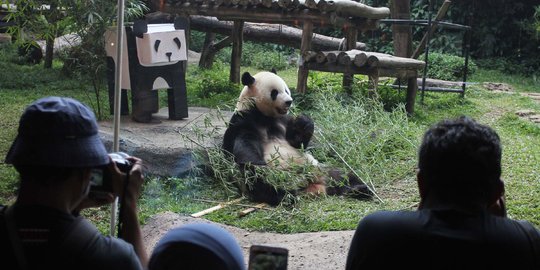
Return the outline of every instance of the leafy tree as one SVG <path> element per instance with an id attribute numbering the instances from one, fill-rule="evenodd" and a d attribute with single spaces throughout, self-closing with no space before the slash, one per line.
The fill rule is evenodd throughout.
<path id="1" fill-rule="evenodd" d="M 530 65 L 532 70 L 539 69 L 540 65 L 537 60 L 540 56 L 539 50 L 540 42 L 538 30 L 540 13 L 539 0 L 453 0 L 445 20 L 460 24 L 472 25 L 471 55 L 478 58 L 500 57 L 514 59 L 523 65 Z M 432 49 L 439 52 L 458 52 L 461 47 L 462 33 L 450 30 L 440 30 L 433 37 Z M 380 33 L 368 33 L 368 39 L 371 34 L 375 39 L 367 42 L 375 50 L 385 51 L 385 49 L 392 48 L 387 45 L 391 33 L 387 26 L 383 25 Z M 428 0 L 411 0 L 411 18 L 416 19 L 428 19 Z M 389 0 L 365 0 L 366 4 L 376 6 L 389 6 Z M 418 41 L 425 32 L 424 27 L 413 27 L 414 31 L 413 41 Z M 437 11 L 442 4 L 443 0 L 431 0 L 433 5 L 433 17 Z"/>
<path id="2" fill-rule="evenodd" d="M 12 2 L 16 7 L 15 11 L 8 15 L 7 19 L 16 23 L 16 25 L 9 28 L 8 33 L 15 37 L 19 45 L 31 44 L 34 40 L 46 40 L 44 68 L 52 68 L 54 38 L 63 34 L 67 26 L 68 19 L 65 15 L 65 6 L 69 6 L 71 1 L 61 0 L 51 0 L 47 1 L 37 0 L 16 0 Z"/>

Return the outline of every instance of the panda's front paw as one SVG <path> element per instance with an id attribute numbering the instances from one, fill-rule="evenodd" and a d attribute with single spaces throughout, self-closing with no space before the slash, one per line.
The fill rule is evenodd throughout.
<path id="1" fill-rule="evenodd" d="M 314 123 L 312 119 L 305 115 L 300 115 L 288 123 L 287 128 L 286 137 L 288 141 L 293 147 L 298 148 L 307 148 L 308 145 L 313 135 L 314 131 Z"/>

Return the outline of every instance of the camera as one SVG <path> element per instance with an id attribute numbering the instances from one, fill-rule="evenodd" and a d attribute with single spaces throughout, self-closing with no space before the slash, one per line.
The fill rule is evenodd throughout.
<path id="1" fill-rule="evenodd" d="M 112 174 L 107 164 L 96 168 L 92 169 L 91 174 L 91 179 L 90 196 L 94 198 L 101 198 L 105 196 L 109 193 L 113 193 L 112 184 Z M 128 173 L 131 169 L 133 165 L 128 159 L 129 155 L 125 153 L 121 152 L 115 152 L 113 153 L 109 153 L 109 155 L 120 171 L 124 173 Z"/>

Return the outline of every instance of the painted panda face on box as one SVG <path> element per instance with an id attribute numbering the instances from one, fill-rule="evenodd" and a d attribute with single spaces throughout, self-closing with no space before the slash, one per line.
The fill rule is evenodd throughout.
<path id="1" fill-rule="evenodd" d="M 174 64 L 180 61 L 187 60 L 187 50 L 184 30 L 176 30 L 174 24 L 147 24 L 143 21 L 136 21 L 134 25 L 134 32 L 137 36 L 136 40 L 137 52 L 140 64 L 143 66 L 160 66 Z"/>
<path id="2" fill-rule="evenodd" d="M 270 72 L 260 72 L 253 76 L 246 72 L 242 76 L 242 82 L 245 86 L 242 91 L 239 98 L 236 109 L 239 111 L 251 109 L 250 108 L 255 105 L 260 112 L 269 117 L 279 117 L 287 114 L 291 105 L 293 100 L 289 89 L 283 79 L 274 73 Z"/>

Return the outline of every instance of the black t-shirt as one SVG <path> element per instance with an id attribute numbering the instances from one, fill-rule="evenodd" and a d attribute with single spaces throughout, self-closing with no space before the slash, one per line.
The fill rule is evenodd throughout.
<path id="1" fill-rule="evenodd" d="M 510 219 L 491 215 L 486 212 L 469 213 L 461 211 L 424 209 L 419 211 L 383 211 L 370 214 L 360 221 L 351 244 L 347 260 L 346 270 L 359 269 L 488 269 L 537 269 L 535 264 L 540 261 L 534 251 L 534 245 L 518 222 Z"/>
<path id="2" fill-rule="evenodd" d="M 15 205 L 14 214 L 20 239 L 22 243 L 25 257 L 28 264 L 28 269 L 142 269 L 140 262 L 131 244 L 120 239 L 104 236 L 98 232 L 94 226 L 84 227 L 92 237 L 82 248 L 78 247 L 66 246 L 64 239 L 68 233 L 73 227 L 76 217 L 57 210 L 41 206 Z M 3 269 L 16 269 L 14 255 L 5 227 L 4 220 L 0 221 L 0 244 L 2 251 L 0 261 Z"/>

